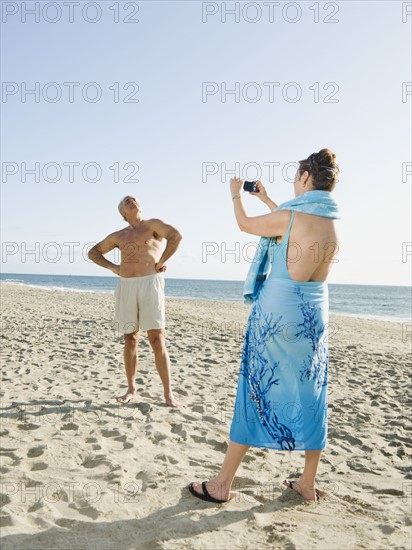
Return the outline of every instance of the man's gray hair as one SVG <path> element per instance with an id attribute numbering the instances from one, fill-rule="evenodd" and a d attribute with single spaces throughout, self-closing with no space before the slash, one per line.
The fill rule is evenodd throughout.
<path id="1" fill-rule="evenodd" d="M 128 196 L 124 196 L 120 202 L 119 201 L 118 208 L 119 212 L 122 216 L 125 221 L 127 221 L 125 217 L 122 212 L 124 204 L 125 201 Z"/>

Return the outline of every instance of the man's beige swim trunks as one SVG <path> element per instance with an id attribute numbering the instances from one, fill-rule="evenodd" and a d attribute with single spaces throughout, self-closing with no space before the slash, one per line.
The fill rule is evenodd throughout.
<path id="1" fill-rule="evenodd" d="M 165 283 L 163 274 L 158 273 L 147 276 L 125 278 L 120 276 L 115 292 L 115 322 L 117 331 L 124 334 L 130 334 L 140 329 L 144 331 L 155 329 L 162 329 L 166 327 L 165 312 L 165 304 L 164 289 Z"/>

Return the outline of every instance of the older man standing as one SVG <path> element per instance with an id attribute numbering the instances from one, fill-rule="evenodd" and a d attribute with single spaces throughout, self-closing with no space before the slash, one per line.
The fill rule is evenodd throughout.
<path id="1" fill-rule="evenodd" d="M 138 362 L 138 343 L 141 330 L 147 332 L 149 341 L 155 356 L 155 364 L 163 385 L 165 401 L 170 407 L 178 407 L 182 405 L 174 398 L 171 387 L 170 360 L 166 347 L 164 333 L 165 319 L 164 280 L 163 273 L 166 269 L 166 261 L 175 253 L 182 238 L 178 230 L 158 219 L 143 220 L 140 203 L 133 197 L 126 195 L 118 205 L 119 212 L 128 223 L 128 227 L 110 234 L 90 250 L 88 256 L 95 263 L 110 270 L 120 277 L 115 293 L 115 320 L 124 336 L 124 361 L 128 387 L 125 394 L 116 398 L 119 403 L 127 403 L 136 396 L 135 378 Z M 121 251 L 120 265 L 113 264 L 103 256 L 116 247 Z M 161 247 L 163 238 L 168 242 L 162 254 Z"/>

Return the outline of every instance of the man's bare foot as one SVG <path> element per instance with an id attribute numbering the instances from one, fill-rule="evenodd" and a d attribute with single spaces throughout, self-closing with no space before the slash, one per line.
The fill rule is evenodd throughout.
<path id="1" fill-rule="evenodd" d="M 315 488 L 313 484 L 311 485 L 306 484 L 298 480 L 285 480 L 284 485 L 295 491 L 299 494 L 306 500 L 315 501 L 319 500 L 319 491 Z"/>
<path id="2" fill-rule="evenodd" d="M 169 395 L 165 395 L 165 400 L 168 406 L 175 408 L 179 408 L 183 407 L 183 404 L 179 402 L 174 398 L 173 394 L 167 394 Z"/>
<path id="3" fill-rule="evenodd" d="M 126 404 L 132 400 L 136 395 L 136 390 L 132 391 L 128 391 L 122 396 L 115 397 L 117 402 L 122 404 Z"/>

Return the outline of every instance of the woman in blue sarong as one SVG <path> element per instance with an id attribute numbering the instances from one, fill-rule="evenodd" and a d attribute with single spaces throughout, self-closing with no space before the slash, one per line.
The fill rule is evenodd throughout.
<path id="1" fill-rule="evenodd" d="M 250 446 L 286 451 L 305 451 L 305 468 L 298 480 L 285 480 L 284 484 L 308 500 L 318 500 L 320 492 L 315 488 L 315 479 L 322 451 L 326 448 L 327 432 L 328 333 L 329 300 L 326 279 L 334 262 L 338 247 L 338 240 L 333 220 L 339 217 L 336 203 L 331 194 L 336 184 L 339 171 L 334 154 L 326 148 L 300 161 L 294 180 L 295 198 L 278 206 L 269 198 L 263 185 L 257 182 L 258 192 L 252 193 L 269 206 L 271 213 L 263 216 L 248 217 L 242 202 L 243 180 L 233 178 L 230 185 L 237 223 L 242 231 L 262 237 L 245 283 L 245 302 L 253 304 L 247 325 L 240 367 L 238 386 L 227 453 L 219 474 L 209 481 L 189 484 L 189 490 L 194 496 L 215 503 L 228 502 L 235 473 Z"/>

